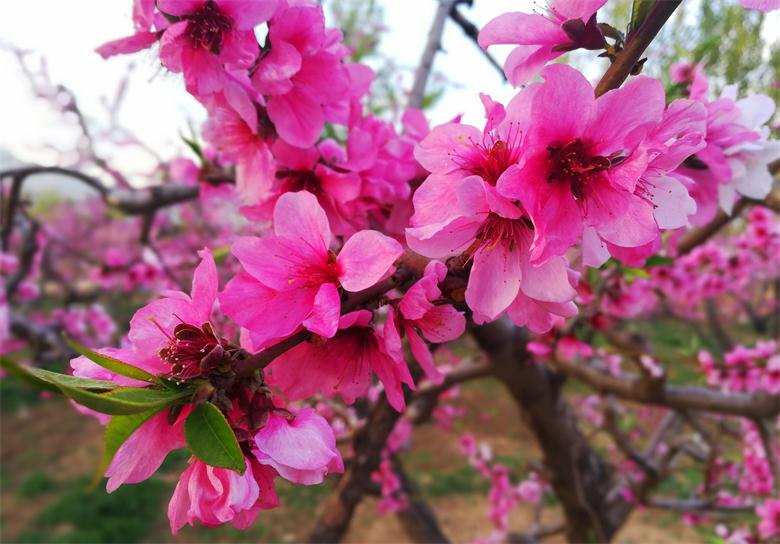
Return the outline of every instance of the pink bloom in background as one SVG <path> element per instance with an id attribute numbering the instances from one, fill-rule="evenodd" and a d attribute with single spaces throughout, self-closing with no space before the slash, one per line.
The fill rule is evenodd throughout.
<path id="1" fill-rule="evenodd" d="M 260 464 L 273 467 L 280 476 L 294 483 L 309 485 L 321 483 L 327 473 L 343 472 L 344 465 L 336 445 L 335 437 L 333 431 L 324 418 L 316 413 L 312 408 L 305 408 L 290 419 L 272 412 L 269 414 L 267 422 L 254 437 L 254 447 L 252 452 Z"/>
<path id="2" fill-rule="evenodd" d="M 756 513 L 760 519 L 758 527 L 758 531 L 763 538 L 768 539 L 775 536 L 780 535 L 780 499 L 768 499 L 756 507 Z"/>
<path id="3" fill-rule="evenodd" d="M 771 190 L 772 178 L 766 165 L 780 157 L 780 142 L 769 140 L 770 130 L 766 124 L 774 113 L 775 105 L 770 97 L 763 95 L 753 95 L 737 100 L 737 86 L 732 85 L 725 88 L 719 99 L 707 102 L 705 97 L 700 98 L 707 109 L 706 146 L 695 154 L 694 160 L 685 163 L 676 171 L 693 181 L 688 183 L 692 195 L 696 200 L 699 208 L 693 224 L 699 225 L 711 220 L 719 207 L 730 214 L 739 195 L 757 199 L 763 199 Z"/>
<path id="4" fill-rule="evenodd" d="M 302 4 L 281 7 L 270 21 L 268 38 L 271 48 L 261 59 L 257 69 L 252 76 L 253 85 L 261 94 L 268 97 L 267 112 L 280 137 L 289 143 L 298 147 L 309 147 L 317 141 L 327 120 L 346 123 L 349 103 L 352 93 L 361 94 L 367 87 L 364 82 L 368 68 L 342 64 L 342 60 L 349 52 L 343 45 L 341 31 L 334 29 L 326 29 L 322 7 Z"/>
<path id="5" fill-rule="evenodd" d="M 194 526 L 197 520 L 205 526 L 213 527 L 229 522 L 239 529 L 246 529 L 253 523 L 260 510 L 278 506 L 273 480 L 276 475 L 273 469 L 246 458 L 246 469 L 243 475 L 229 469 L 212 467 L 195 458 L 181 476 L 168 506 L 168 515 L 172 532 L 174 536 L 186 524 Z"/>
<path id="6" fill-rule="evenodd" d="M 709 85 L 708 80 L 704 72 L 704 67 L 702 63 L 694 64 L 684 61 L 671 64 L 670 71 L 670 78 L 673 83 L 687 86 L 688 96 L 694 100 L 699 100 L 705 98 Z"/>
<path id="7" fill-rule="evenodd" d="M 539 73 L 544 65 L 571 50 L 582 48 L 596 50 L 604 48 L 606 44 L 604 37 L 596 22 L 596 12 L 605 4 L 607 0 L 587 0 L 575 2 L 568 0 L 551 0 L 545 14 L 513 12 L 501 14 L 486 24 L 479 34 L 479 44 L 484 49 L 497 44 L 515 44 L 519 45 L 509 55 L 504 66 L 504 71 L 509 81 L 516 86 L 526 83 Z"/>
<path id="8" fill-rule="evenodd" d="M 521 200 L 535 227 L 531 249 L 531 263 L 543 263 L 553 256 L 561 255 L 578 241 L 584 229 L 593 229 L 593 236 L 585 238 L 585 244 L 603 241 L 618 247 L 635 248 L 652 243 L 658 237 L 658 227 L 654 214 L 654 206 L 644 194 L 645 190 L 638 182 L 648 165 L 648 156 L 640 143 L 663 118 L 665 107 L 664 91 L 660 81 L 639 76 L 621 88 L 610 91 L 597 99 L 589 82 L 576 70 L 564 65 L 551 65 L 543 71 L 544 83 L 527 87 L 518 96 L 528 104 L 532 121 L 524 138 L 525 162 L 509 172 L 497 184 L 498 191 L 507 198 Z M 664 203 L 670 206 L 686 204 L 670 201 Z"/>
<path id="9" fill-rule="evenodd" d="M 371 324 L 372 313 L 366 309 L 346 314 L 340 318 L 338 331 L 333 337 L 325 341 L 305 342 L 276 358 L 267 368 L 267 382 L 279 388 L 292 400 L 307 398 L 319 391 L 330 398 L 339 394 L 346 404 L 351 404 L 360 396 L 365 394 L 371 382 L 371 373 L 375 373 L 384 386 L 385 393 L 390 404 L 400 412 L 405 406 L 402 383 L 414 389 L 414 383 L 405 362 L 394 359 L 385 344 L 385 338 L 376 332 Z"/>
<path id="10" fill-rule="evenodd" d="M 775 10 L 780 9 L 780 0 L 739 0 L 743 7 L 751 9 L 756 9 L 765 12 L 767 12 Z"/>
<path id="11" fill-rule="evenodd" d="M 163 13 L 181 18 L 166 29 L 160 40 L 160 57 L 162 64 L 172 72 L 183 72 L 188 91 L 201 98 L 220 90 L 223 85 L 223 66 L 232 69 L 250 68 L 257 58 L 259 49 L 253 28 L 271 17 L 276 9 L 278 0 L 254 0 L 250 2 L 239 0 L 158 0 L 157 7 Z"/>
<path id="12" fill-rule="evenodd" d="M 327 216 L 313 194 L 303 191 L 296 193 L 286 193 L 278 199 L 274 212 L 274 235 L 263 238 L 240 237 L 231 249 L 246 271 L 229 282 L 220 298 L 223 311 L 240 325 L 252 331 L 255 344 L 259 346 L 269 340 L 290 334 L 301 325 L 318 335 L 329 338 L 337 332 L 340 313 L 340 289 L 355 292 L 371 287 L 391 271 L 394 263 L 404 251 L 399 243 L 376 231 L 362 230 L 348 239 L 337 256 L 329 249 L 332 238 Z"/>
<path id="13" fill-rule="evenodd" d="M 203 128 L 203 137 L 219 151 L 222 159 L 236 164 L 236 189 L 244 206 L 255 206 L 268 196 L 274 179 L 274 160 L 267 142 L 271 134 L 271 127 L 261 125 L 256 107 L 247 91 L 238 82 L 228 82 L 220 93 L 215 94 L 206 101 L 209 117 Z"/>
<path id="14" fill-rule="evenodd" d="M 408 289 L 399 303 L 396 311 L 391 305 L 388 309 L 388 316 L 384 329 L 384 334 L 388 348 L 392 347 L 396 361 L 403 361 L 401 338 L 400 334 L 404 334 L 408 340 L 411 352 L 424 371 L 428 379 L 437 384 L 443 382 L 444 376 L 435 365 L 430 349 L 417 332 L 419 330 L 423 337 L 433 343 L 441 343 L 456 339 L 462 335 L 465 329 L 465 316 L 449 304 L 433 304 L 442 296 L 437 284 L 446 277 L 447 271 L 446 266 L 438 261 L 431 261 L 426 267 L 423 277 Z"/>

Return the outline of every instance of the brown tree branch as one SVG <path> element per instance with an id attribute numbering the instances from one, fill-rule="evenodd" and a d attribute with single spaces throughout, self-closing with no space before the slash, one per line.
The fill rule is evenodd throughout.
<path id="1" fill-rule="evenodd" d="M 683 0 L 656 0 L 647 17 L 636 31 L 628 36 L 623 50 L 619 52 L 614 60 L 599 82 L 595 90 L 596 96 L 600 96 L 607 92 L 620 86 L 632 72 L 646 49 L 672 14 Z"/>
<path id="2" fill-rule="evenodd" d="M 427 83 L 429 79 L 436 53 L 440 50 L 442 37 L 446 21 L 456 0 L 439 0 L 438 6 L 433 19 L 428 36 L 428 40 L 415 73 L 414 80 L 408 102 L 407 107 L 412 108 L 420 108 L 422 104 Z"/>

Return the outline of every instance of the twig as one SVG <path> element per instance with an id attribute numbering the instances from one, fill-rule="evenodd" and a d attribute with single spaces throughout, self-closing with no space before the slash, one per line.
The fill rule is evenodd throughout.
<path id="1" fill-rule="evenodd" d="M 477 26 L 470 21 L 457 9 L 457 1 L 450 10 L 449 16 L 476 45 L 483 55 L 488 61 L 499 73 L 502 79 L 506 82 L 507 78 L 501 65 L 488 51 L 479 46 L 478 40 L 479 30 Z"/>
<path id="2" fill-rule="evenodd" d="M 618 53 L 615 59 L 599 82 L 595 90 L 596 96 L 600 96 L 610 90 L 618 88 L 632 72 L 646 49 L 672 14 L 683 0 L 656 0 L 654 5 L 637 31 L 628 36 L 624 49 Z"/>
<path id="3" fill-rule="evenodd" d="M 441 47 L 441 41 L 445 23 L 456 0 L 440 0 L 429 31 L 428 40 L 415 73 L 414 81 L 409 97 L 407 107 L 412 108 L 420 108 L 422 104 L 426 87 L 432 68 L 435 55 Z"/>

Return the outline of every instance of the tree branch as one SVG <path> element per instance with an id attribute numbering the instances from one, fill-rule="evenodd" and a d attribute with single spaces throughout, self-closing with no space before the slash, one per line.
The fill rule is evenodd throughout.
<path id="1" fill-rule="evenodd" d="M 619 52 L 614 60 L 599 82 L 595 90 L 596 96 L 600 96 L 610 90 L 618 88 L 632 72 L 646 49 L 672 14 L 683 0 L 656 0 L 654 5 L 650 10 L 647 17 L 636 31 L 628 36 L 623 50 Z"/>
<path id="2" fill-rule="evenodd" d="M 435 56 L 441 47 L 441 41 L 445 23 L 456 0 L 440 0 L 432 22 L 428 36 L 428 40 L 415 73 L 413 85 L 409 97 L 407 107 L 412 108 L 420 108 L 422 104 L 426 87 L 432 68 Z"/>

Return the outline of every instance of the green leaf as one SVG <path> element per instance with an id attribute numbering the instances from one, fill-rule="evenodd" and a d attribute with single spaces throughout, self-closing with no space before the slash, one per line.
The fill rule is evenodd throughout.
<path id="1" fill-rule="evenodd" d="M 141 369 L 124 362 L 118 359 L 95 352 L 75 341 L 66 335 L 63 335 L 65 341 L 70 347 L 96 364 L 110 371 L 123 376 L 151 383 L 157 383 L 157 377 Z"/>
<path id="2" fill-rule="evenodd" d="M 169 390 L 146 388 L 122 387 L 103 393 L 96 393 L 81 389 L 59 385 L 65 395 L 80 404 L 99 412 L 111 415 L 123 415 L 136 414 L 151 410 L 158 410 L 174 404 L 192 394 L 190 390 L 178 392 Z"/>
<path id="3" fill-rule="evenodd" d="M 135 414 L 125 415 L 116 415 L 111 418 L 104 431 L 104 444 L 102 458 L 97 470 L 93 484 L 97 484 L 102 478 L 116 453 L 125 441 L 144 423 L 159 412 L 161 409 L 156 409 Z"/>
<path id="4" fill-rule="evenodd" d="M 20 370 L 30 375 L 36 379 L 50 385 L 61 389 L 61 387 L 74 388 L 89 390 L 108 391 L 115 389 L 118 386 L 113 382 L 80 377 L 52 372 L 44 369 L 22 365 L 17 365 Z"/>
<path id="5" fill-rule="evenodd" d="M 674 264 L 674 260 L 670 257 L 666 256 L 655 255 L 648 258 L 645 263 L 645 268 L 648 268 L 660 266 L 670 266 Z"/>
<path id="6" fill-rule="evenodd" d="M 245 460 L 235 435 L 224 415 L 214 404 L 206 402 L 200 405 L 190 414 L 185 422 L 184 429 L 187 445 L 194 455 L 206 464 L 217 467 L 228 468 L 243 474 L 246 466 Z"/>
<path id="7" fill-rule="evenodd" d="M 633 0 L 631 16 L 626 35 L 628 37 L 642 25 L 656 3 L 657 0 Z"/>
<path id="8" fill-rule="evenodd" d="M 12 361 L 6 357 L 0 357 L 0 366 L 8 372 L 8 373 L 21 381 L 25 382 L 29 385 L 56 393 L 61 395 L 61 391 L 54 385 L 38 378 L 29 373 L 24 367 Z"/>

